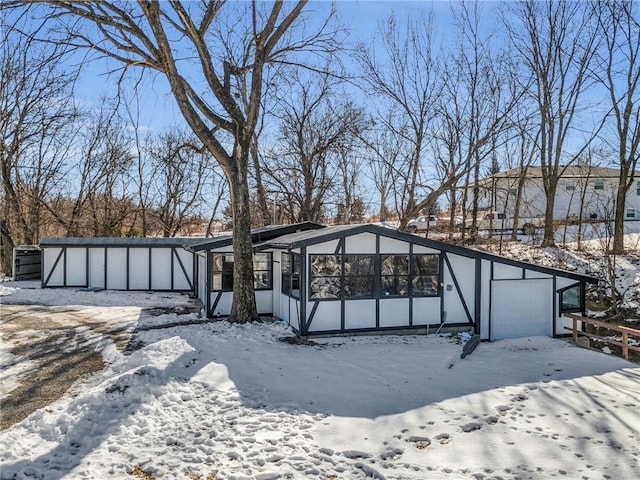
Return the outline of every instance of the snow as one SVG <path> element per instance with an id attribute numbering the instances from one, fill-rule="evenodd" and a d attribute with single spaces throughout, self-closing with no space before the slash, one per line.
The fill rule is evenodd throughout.
<path id="1" fill-rule="evenodd" d="M 196 314 L 152 313 L 148 309 L 189 307 L 188 296 L 142 292 L 92 292 L 64 289 L 41 290 L 25 282 L 1 284 L 3 310 L 34 302 L 76 328 L 102 352 L 108 367 L 77 384 L 63 397 L 0 433 L 0 478 L 81 479 L 164 478 L 269 479 L 333 479 L 586 478 L 640 478 L 640 367 L 617 357 L 573 346 L 564 340 L 537 337 L 481 343 L 471 355 L 460 360 L 462 345 L 470 336 L 398 335 L 316 338 L 317 345 L 294 345 L 279 340 L 293 334 L 287 325 L 279 322 L 243 325 L 220 322 L 202 323 Z M 101 337 L 96 325 L 107 322 L 137 330 L 136 337 L 145 347 L 125 353 L 112 341 Z M 5 342 L 1 350 L 0 380 L 6 382 L 8 364 L 18 362 Z M 11 386 L 21 377 L 13 374 Z"/>

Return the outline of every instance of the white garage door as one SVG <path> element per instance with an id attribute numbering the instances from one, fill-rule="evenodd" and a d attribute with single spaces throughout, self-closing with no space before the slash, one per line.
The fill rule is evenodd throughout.
<path id="1" fill-rule="evenodd" d="M 552 318 L 553 314 L 552 305 L 553 300 L 552 279 L 532 279 L 530 280 L 500 280 L 492 281 L 491 296 L 491 327 L 490 340 L 535 336 L 552 336 Z"/>

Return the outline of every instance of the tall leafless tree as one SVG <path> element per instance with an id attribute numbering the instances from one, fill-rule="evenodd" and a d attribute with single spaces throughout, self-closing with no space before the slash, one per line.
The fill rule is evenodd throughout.
<path id="1" fill-rule="evenodd" d="M 624 0 L 605 0 L 594 3 L 600 34 L 604 38 L 599 55 L 598 78 L 607 90 L 612 110 L 613 127 L 615 142 L 612 146 L 617 152 L 617 162 L 620 168 L 615 205 L 613 238 L 611 245 L 614 254 L 621 254 L 624 250 L 624 227 L 626 200 L 627 194 L 636 180 L 635 174 L 640 157 L 640 15 L 637 2 Z"/>
<path id="2" fill-rule="evenodd" d="M 260 113 L 264 74 L 274 62 L 297 63 L 297 53 L 321 53 L 333 48 L 334 36 L 326 33 L 322 27 L 311 34 L 288 35 L 300 20 L 307 0 L 286 4 L 281 0 L 270 3 L 253 2 L 249 3 L 217 1 L 196 3 L 173 0 L 169 2 L 143 1 L 125 3 L 115 2 L 46 2 L 51 8 L 44 14 L 68 36 L 73 37 L 72 45 L 93 51 L 116 60 L 125 68 L 140 67 L 154 70 L 166 78 L 174 98 L 185 120 L 194 133 L 221 166 L 228 179 L 233 212 L 234 288 L 231 321 L 244 322 L 258 318 L 254 294 L 248 173 L 251 147 Z"/>
<path id="3" fill-rule="evenodd" d="M 11 24 L 5 23 L 8 17 L 2 15 L 0 32 L 0 176 L 2 183 L 2 213 L 0 217 L 0 236 L 2 244 L 0 271 L 11 273 L 12 250 L 16 242 L 30 244 L 38 243 L 40 237 L 44 232 L 43 227 L 46 213 L 43 207 L 44 198 L 50 195 L 59 187 L 64 171 L 65 160 L 74 140 L 74 123 L 78 117 L 78 111 L 70 95 L 76 77 L 60 68 L 68 50 L 61 46 L 42 46 L 19 34 L 17 28 L 23 20 L 20 16 Z"/>
<path id="4" fill-rule="evenodd" d="M 319 222 L 323 220 L 332 193 L 336 186 L 340 157 L 350 146 L 364 128 L 364 119 L 363 112 L 349 101 L 339 99 L 335 90 L 334 80 L 328 75 L 324 74 L 319 76 L 296 78 L 287 97 L 281 99 L 281 127 L 277 145 L 270 154 L 270 159 L 265 169 L 265 181 L 270 185 L 270 189 L 284 198 L 291 217 L 296 221 L 310 221 Z"/>
<path id="5" fill-rule="evenodd" d="M 581 155 L 595 135 L 590 133 L 587 140 L 570 156 L 567 151 L 569 137 L 576 132 L 575 121 L 580 109 L 584 93 L 591 81 L 590 72 L 597 47 L 597 30 L 588 8 L 580 2 L 549 0 L 540 1 L 526 0 L 510 6 L 505 22 L 513 47 L 526 67 L 525 78 L 533 77 L 534 85 L 530 91 L 538 106 L 538 120 L 540 127 L 539 154 L 546 200 L 544 236 L 542 242 L 543 247 L 555 245 L 553 227 L 555 196 L 559 180 L 565 168 Z"/>
<path id="6" fill-rule="evenodd" d="M 379 97 L 376 119 L 384 128 L 395 133 L 396 137 L 401 138 L 406 147 L 406 162 L 396 171 L 401 172 L 403 200 L 399 227 L 403 229 L 410 218 L 419 212 L 417 195 L 421 182 L 421 172 L 429 138 L 428 133 L 429 125 L 435 114 L 434 104 L 437 97 L 439 88 L 436 64 L 432 50 L 432 39 L 433 23 L 432 18 L 417 17 L 413 19 L 409 18 L 405 25 L 401 25 L 396 16 L 392 15 L 379 25 L 377 35 L 379 40 L 380 50 L 376 50 L 363 45 L 358 48 L 357 55 L 367 89 Z"/>

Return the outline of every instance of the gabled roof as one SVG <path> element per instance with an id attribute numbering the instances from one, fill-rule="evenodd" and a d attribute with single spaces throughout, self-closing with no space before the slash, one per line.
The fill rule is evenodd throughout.
<path id="1" fill-rule="evenodd" d="M 317 230 L 299 232 L 293 233 L 262 242 L 255 245 L 256 250 L 263 250 L 271 248 L 289 250 L 325 242 L 363 233 L 371 233 L 455 254 L 471 258 L 477 258 L 526 269 L 594 284 L 599 283 L 596 278 L 559 269 L 543 266 L 499 256 L 494 254 L 447 243 L 371 224 L 360 224 L 356 225 L 346 225 L 327 227 Z"/>
<path id="2" fill-rule="evenodd" d="M 326 228 L 323 225 L 312 222 L 300 222 L 300 223 L 281 225 L 269 225 L 256 228 L 251 231 L 252 238 L 252 242 L 260 242 L 267 241 L 280 236 L 290 234 L 295 232 Z M 200 239 L 196 242 L 184 244 L 184 248 L 194 252 L 219 248 L 232 245 L 233 235 L 222 236 L 204 239 Z"/>
<path id="3" fill-rule="evenodd" d="M 156 237 L 46 237 L 41 240 L 39 245 L 42 247 L 54 246 L 59 247 L 179 247 L 201 241 L 201 238 Z"/>

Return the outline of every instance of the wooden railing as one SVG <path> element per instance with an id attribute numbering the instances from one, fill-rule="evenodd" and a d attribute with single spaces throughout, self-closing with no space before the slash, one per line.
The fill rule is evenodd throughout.
<path id="1" fill-rule="evenodd" d="M 572 330 L 573 334 L 573 341 L 576 343 L 579 335 L 597 339 L 599 341 L 621 347 L 622 351 L 622 355 L 625 360 L 629 360 L 629 349 L 640 353 L 640 347 L 629 344 L 629 335 L 640 338 L 640 330 L 597 320 L 565 312 L 564 316 L 572 319 L 573 324 L 572 328 L 564 327 L 568 330 Z M 622 341 L 615 340 L 603 337 L 599 335 L 578 330 L 578 322 L 581 322 L 621 333 L 622 335 Z"/>

